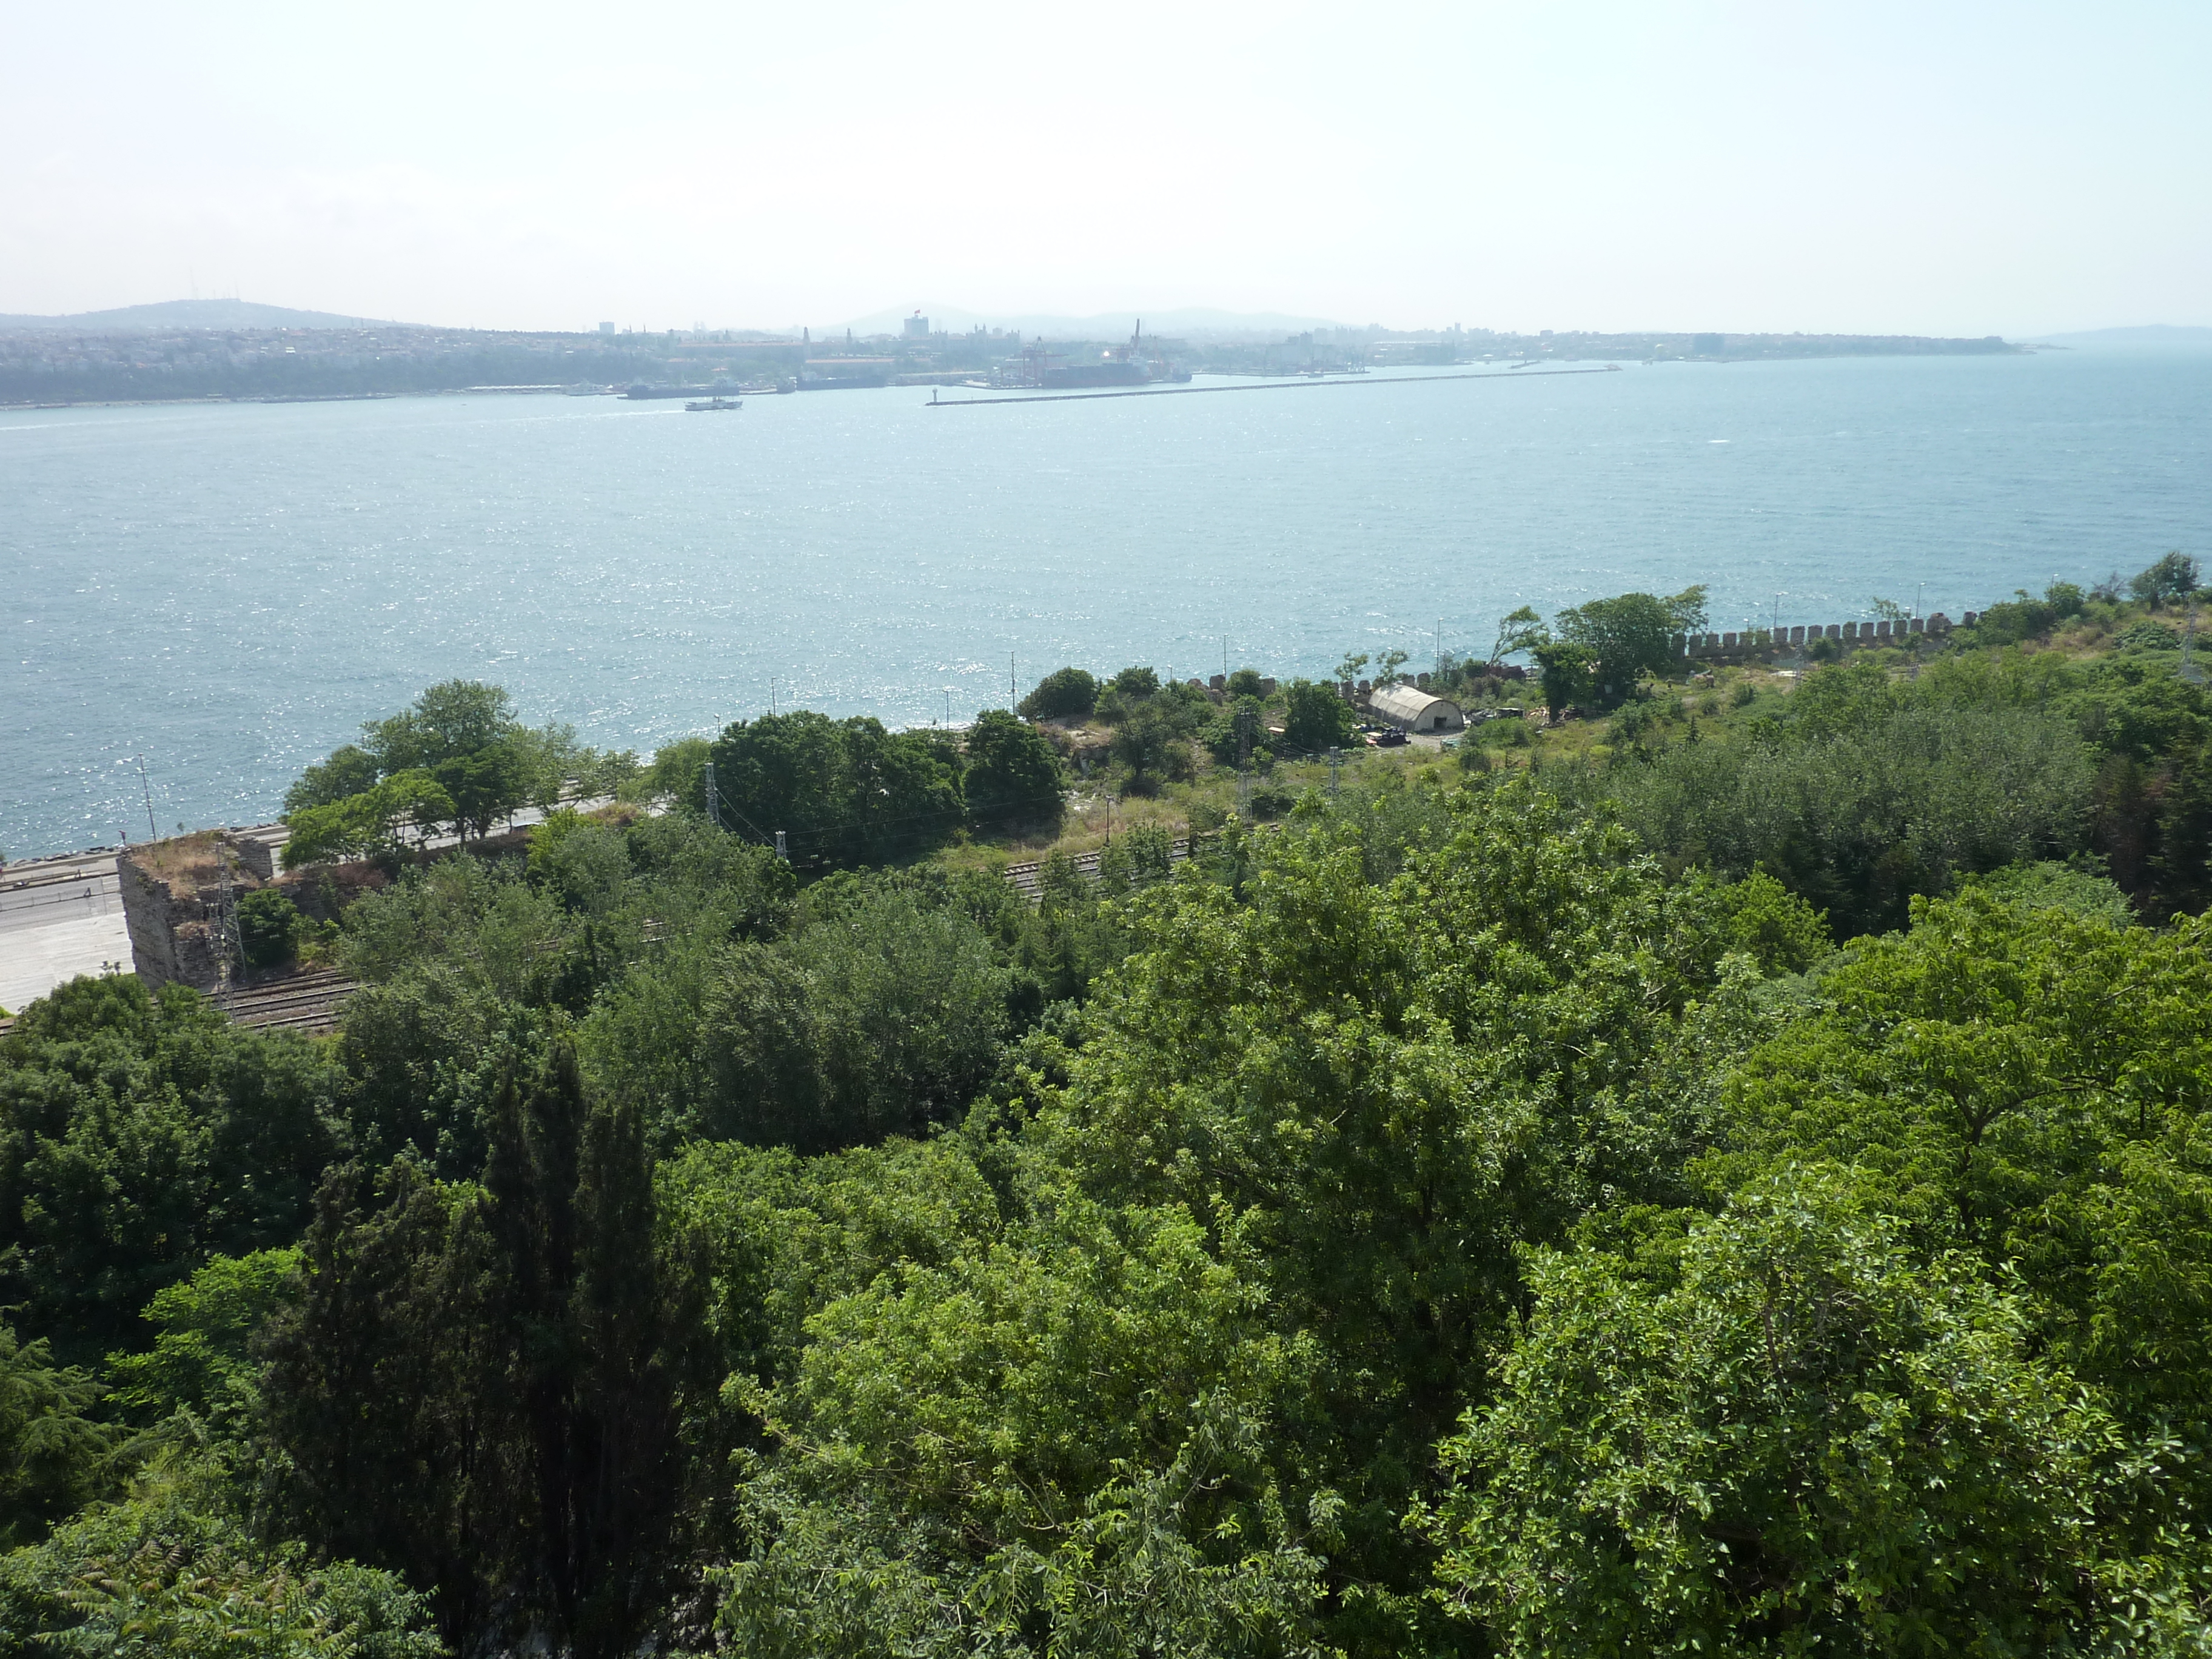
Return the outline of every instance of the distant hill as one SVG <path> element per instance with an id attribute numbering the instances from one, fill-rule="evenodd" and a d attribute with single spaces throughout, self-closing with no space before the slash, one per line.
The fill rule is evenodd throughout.
<path id="1" fill-rule="evenodd" d="M 0 330 L 100 332 L 155 331 L 180 329 L 329 329 L 391 325 L 385 319 L 362 319 L 223 298 L 175 301 L 58 316 L 0 313 Z"/>
<path id="2" fill-rule="evenodd" d="M 1103 340 L 1127 338 L 1140 319 L 1146 332 L 1178 337 L 1215 339 L 1279 336 L 1342 325 L 1328 319 L 1269 313 L 1244 313 L 1198 307 L 1141 312 L 1117 312 L 1084 317 L 1042 314 L 975 313 L 957 307 L 919 307 L 933 329 L 963 333 L 977 325 L 1051 337 Z M 898 333 L 911 309 L 878 312 L 838 326 L 838 332 L 848 327 L 856 335 Z"/>
<path id="3" fill-rule="evenodd" d="M 2212 349 L 2212 327 L 2154 325 L 2140 326 L 2119 327 L 2040 337 L 2027 343 L 2081 349 L 2105 347 Z"/>

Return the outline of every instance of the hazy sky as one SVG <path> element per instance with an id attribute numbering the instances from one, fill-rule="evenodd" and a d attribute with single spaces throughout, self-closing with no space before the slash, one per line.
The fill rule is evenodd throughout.
<path id="1" fill-rule="evenodd" d="M 252 5 L 0 3 L 0 312 L 67 312 L 221 291 L 301 307 L 488 327 L 830 325 L 886 307 L 939 302 L 989 314 L 1202 305 L 1419 325 L 2032 333 L 2153 321 L 2212 325 L 2212 3 L 1267 3 L 972 4 Z"/>

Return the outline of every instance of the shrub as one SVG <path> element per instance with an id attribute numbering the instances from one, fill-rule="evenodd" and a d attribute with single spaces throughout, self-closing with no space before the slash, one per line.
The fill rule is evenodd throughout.
<path id="1" fill-rule="evenodd" d="M 1027 719 L 1086 719 L 1097 708 L 1100 689 L 1097 680 L 1086 671 L 1068 665 L 1047 675 L 1018 705 L 1017 712 Z"/>
<path id="2" fill-rule="evenodd" d="M 263 888 L 245 894 L 237 903 L 237 915 L 240 948 L 247 963 L 258 969 L 276 966 L 291 959 L 295 951 L 303 920 L 295 904 L 276 888 Z"/>

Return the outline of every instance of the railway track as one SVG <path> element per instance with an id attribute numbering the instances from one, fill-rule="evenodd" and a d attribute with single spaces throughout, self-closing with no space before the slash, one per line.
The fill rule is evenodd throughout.
<path id="1" fill-rule="evenodd" d="M 1006 880 L 1032 905 L 1041 902 L 1042 860 L 1035 860 L 1007 865 L 1002 872 Z M 1077 871 L 1087 880 L 1095 881 L 1098 878 L 1099 866 L 1104 848 L 1073 855 L 1073 861 Z M 1170 842 L 1170 866 L 1187 860 L 1189 843 L 1187 838 L 1176 838 Z"/>
<path id="2" fill-rule="evenodd" d="M 295 1030 L 308 1036 L 326 1036 L 336 1030 L 343 1000 L 358 988 L 358 983 L 331 971 L 308 973 L 276 982 L 238 989 L 231 994 L 227 1012 L 234 1024 L 252 1029 Z M 9 1035 L 15 1021 L 0 1018 L 0 1038 Z"/>
<path id="3" fill-rule="evenodd" d="M 234 1023 L 253 1030 L 292 1030 L 310 1036 L 325 1036 L 337 1029 L 342 1003 L 359 985 L 335 972 L 323 971 L 301 975 L 282 981 L 236 990 L 231 994 L 228 1012 Z"/>

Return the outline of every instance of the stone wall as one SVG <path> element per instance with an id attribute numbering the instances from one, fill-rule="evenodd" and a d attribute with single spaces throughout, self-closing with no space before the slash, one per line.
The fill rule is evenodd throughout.
<path id="1" fill-rule="evenodd" d="M 207 873 L 216 878 L 202 896 L 200 859 L 179 867 L 178 860 L 141 857 L 161 848 L 177 848 L 178 842 L 143 844 L 127 852 L 118 859 L 118 888 L 137 974 L 149 991 L 176 981 L 208 991 L 218 983 L 212 924 L 218 905 L 219 869 L 209 860 Z"/>
<path id="2" fill-rule="evenodd" d="M 275 875 L 268 846 L 254 831 L 213 830 L 128 848 L 118 860 L 118 888 L 132 951 L 134 969 L 149 990 L 177 981 L 209 992 L 219 986 L 217 939 L 222 900 L 222 860 L 227 852 L 232 859 L 232 900 L 264 887 L 276 886 L 306 915 L 316 921 L 334 920 L 359 894 L 386 884 L 384 873 L 368 865 L 318 866 L 283 878 Z"/>
<path id="3" fill-rule="evenodd" d="M 1673 648 L 1678 655 L 1698 659 L 1722 659 L 1765 654 L 1802 652 L 1824 637 L 1846 647 L 1885 647 L 1907 645 L 1916 637 L 1942 638 L 1950 632 L 1954 624 L 1939 611 L 1929 617 L 1876 622 L 1860 622 L 1673 636 Z M 1972 626 L 1978 617 L 1972 611 L 1966 613 L 1963 625 Z"/>

